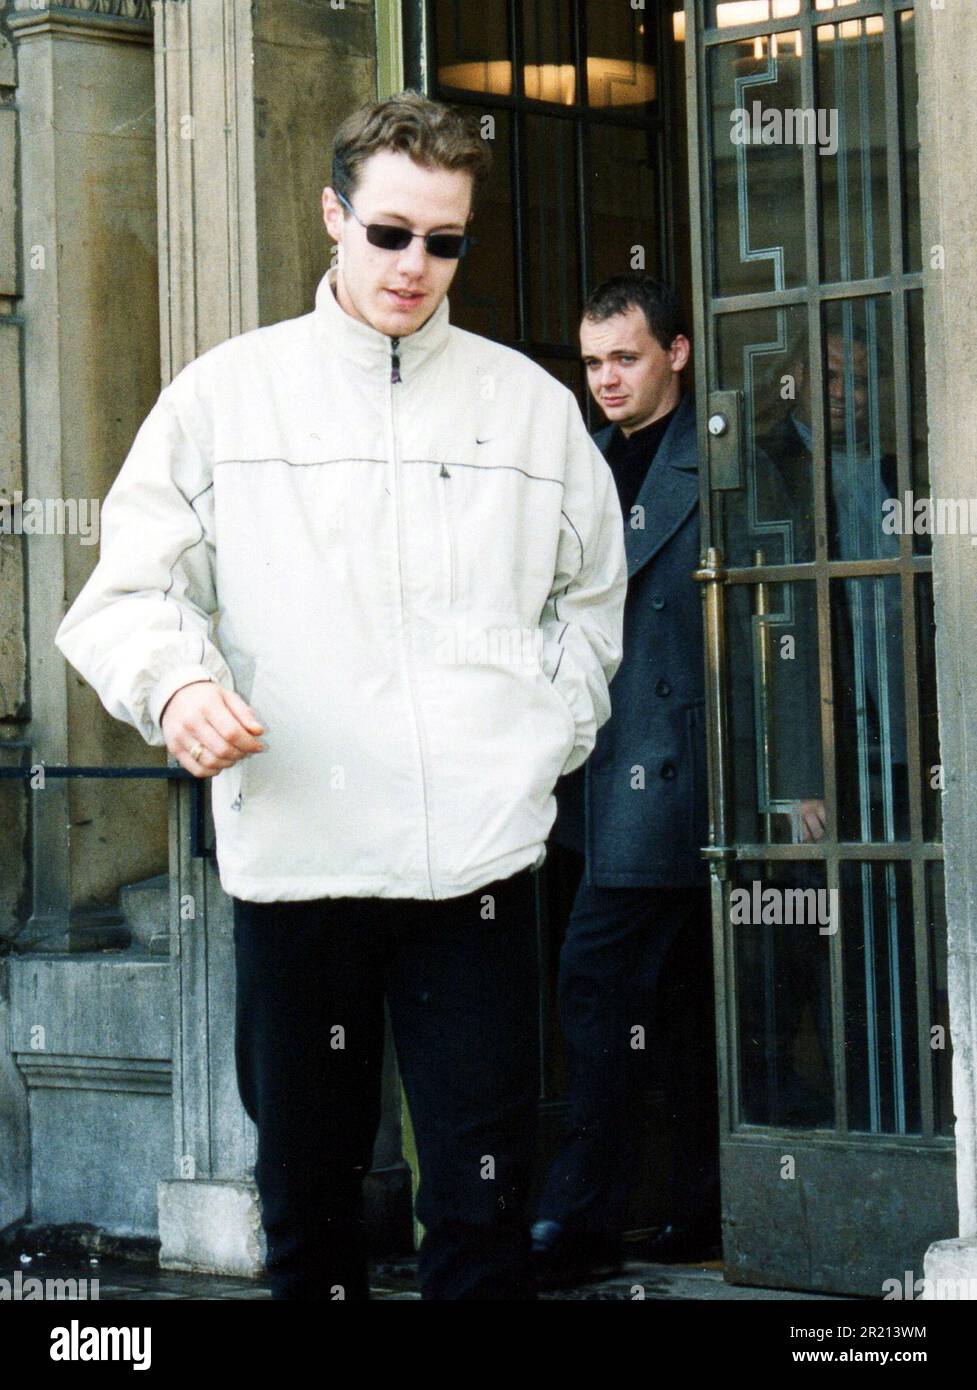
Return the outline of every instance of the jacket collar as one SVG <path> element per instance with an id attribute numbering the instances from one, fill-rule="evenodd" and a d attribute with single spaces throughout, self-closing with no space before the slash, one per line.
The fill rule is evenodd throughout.
<path id="1" fill-rule="evenodd" d="M 389 378 L 393 339 L 346 313 L 339 304 L 334 292 L 338 270 L 334 266 L 322 277 L 317 288 L 313 318 L 316 330 L 341 356 L 369 372 Z M 425 363 L 444 348 L 450 333 L 449 303 L 446 295 L 435 312 L 421 328 L 399 340 L 398 353 L 402 378 L 406 380 Z"/>
<path id="2" fill-rule="evenodd" d="M 694 400 L 690 394 L 684 393 L 633 504 L 644 509 L 644 528 L 631 528 L 629 516 L 624 518 L 627 565 L 629 577 L 650 560 L 683 524 L 697 505 L 699 496 L 698 451 Z M 595 434 L 595 440 L 602 449 L 606 449 L 613 431 L 612 427 Z"/>

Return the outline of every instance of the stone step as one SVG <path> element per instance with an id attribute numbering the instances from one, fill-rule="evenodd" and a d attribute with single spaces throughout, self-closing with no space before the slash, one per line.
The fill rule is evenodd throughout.
<path id="1" fill-rule="evenodd" d="M 121 887 L 119 895 L 120 908 L 130 926 L 133 942 L 141 945 L 152 954 L 165 955 L 169 953 L 169 912 L 170 879 L 167 873 Z"/>

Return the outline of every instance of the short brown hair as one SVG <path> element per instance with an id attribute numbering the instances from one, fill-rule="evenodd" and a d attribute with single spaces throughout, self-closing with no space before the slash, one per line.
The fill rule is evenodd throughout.
<path id="1" fill-rule="evenodd" d="M 469 171 L 473 179 L 473 200 L 490 167 L 491 153 L 472 118 L 448 106 L 430 99 L 415 91 L 407 90 L 385 100 L 369 104 L 356 111 L 343 122 L 334 139 L 331 180 L 333 189 L 349 201 L 357 189 L 361 167 L 374 153 L 384 149 L 405 153 L 418 164 L 425 167 Z"/>

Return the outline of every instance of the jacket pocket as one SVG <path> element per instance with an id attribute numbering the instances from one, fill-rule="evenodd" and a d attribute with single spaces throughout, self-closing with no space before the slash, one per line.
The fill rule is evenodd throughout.
<path id="1" fill-rule="evenodd" d="M 544 671 L 537 651 L 537 658 L 538 678 L 547 691 L 551 701 L 555 703 L 563 718 L 566 729 L 566 737 L 569 741 L 567 749 L 567 757 L 572 749 L 576 741 L 576 720 L 570 706 L 557 688 L 555 683 Z"/>
<path id="2" fill-rule="evenodd" d="M 253 753 L 237 761 L 219 776 L 227 778 L 227 793 L 231 811 L 241 811 L 249 794 L 254 788 L 255 760 L 263 755 L 259 753 Z M 261 697 L 261 669 L 253 657 L 248 659 L 248 675 L 246 680 L 242 682 L 238 692 L 259 718 L 263 717 L 258 704 Z"/>
<path id="3" fill-rule="evenodd" d="M 456 551 L 453 506 L 454 485 L 452 475 L 442 462 L 437 482 L 439 513 L 441 530 L 442 564 L 442 581 L 448 604 L 453 605 L 456 600 Z"/>

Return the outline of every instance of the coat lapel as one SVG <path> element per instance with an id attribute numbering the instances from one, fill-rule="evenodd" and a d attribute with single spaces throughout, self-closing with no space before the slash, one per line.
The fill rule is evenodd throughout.
<path id="1" fill-rule="evenodd" d="M 633 505 L 643 507 L 644 528 L 632 528 L 629 517 L 625 517 L 625 545 L 629 577 L 650 560 L 686 521 L 699 501 L 698 452 L 694 401 L 690 395 L 684 394 Z M 612 427 L 595 433 L 595 442 L 603 451 L 607 447 L 612 431 Z"/>
<path id="2" fill-rule="evenodd" d="M 609 425 L 594 432 L 593 437 L 594 441 L 597 446 L 605 455 L 615 428 L 615 425 Z"/>

